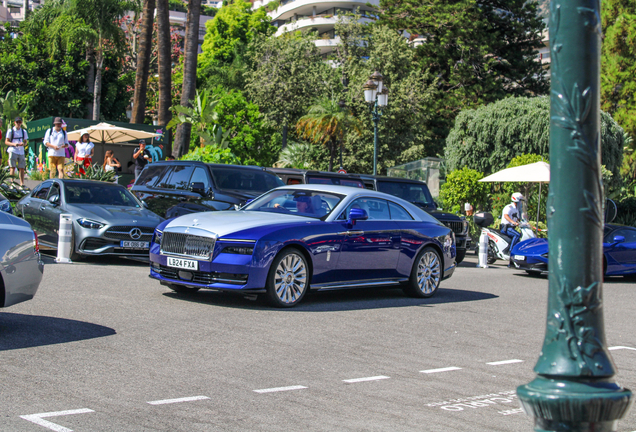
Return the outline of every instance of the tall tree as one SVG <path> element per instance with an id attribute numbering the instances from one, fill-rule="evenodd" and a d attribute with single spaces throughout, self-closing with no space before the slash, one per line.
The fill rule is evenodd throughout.
<path id="1" fill-rule="evenodd" d="M 152 38 L 154 18 L 155 0 L 144 0 L 144 4 L 138 54 L 137 57 L 137 69 L 135 83 L 131 123 L 143 123 L 145 116 L 146 100 L 152 48 Z"/>
<path id="2" fill-rule="evenodd" d="M 605 33 L 602 49 L 601 62 L 601 98 L 602 108 L 610 113 L 632 138 L 636 138 L 636 82 L 634 78 L 636 74 L 636 3 L 632 0 L 604 0 L 602 10 L 602 27 Z"/>
<path id="3" fill-rule="evenodd" d="M 300 118 L 296 125 L 297 130 L 302 138 L 309 140 L 317 144 L 321 144 L 328 148 L 329 152 L 329 171 L 333 171 L 333 166 L 334 156 L 337 150 L 338 145 L 342 145 L 346 132 L 352 132 L 361 135 L 361 122 L 351 114 L 350 110 L 340 106 L 338 101 L 331 98 L 323 97 L 310 107 L 308 114 Z"/>
<path id="4" fill-rule="evenodd" d="M 323 62 L 318 49 L 315 45 L 315 35 L 309 34 L 286 33 L 278 37 L 258 38 L 251 43 L 249 50 L 253 53 L 250 59 L 251 69 L 246 75 L 246 89 L 248 97 L 260 107 L 266 126 L 274 127 L 282 131 L 286 127 L 294 124 L 306 111 L 312 100 L 326 92 L 324 74 L 333 74 L 331 67 Z"/>
<path id="5" fill-rule="evenodd" d="M 380 0 L 380 22 L 400 31 L 405 30 L 422 41 L 418 48 L 418 57 L 423 69 L 428 71 L 437 79 L 440 92 L 435 101 L 438 115 L 431 127 L 439 140 L 444 140 L 456 115 L 465 107 L 472 107 L 498 100 L 510 95 L 534 95 L 547 94 L 548 82 L 541 64 L 536 61 L 536 50 L 542 46 L 542 32 L 545 26 L 538 13 L 536 2 L 524 0 Z"/>
<path id="6" fill-rule="evenodd" d="M 172 117 L 170 109 L 172 102 L 172 68 L 171 33 L 169 19 L 169 0 L 157 0 L 157 34 L 158 56 L 159 92 L 158 115 L 158 123 L 161 125 L 167 125 L 170 121 Z M 167 154 L 171 154 L 171 149 L 165 149 Z"/>
<path id="7" fill-rule="evenodd" d="M 454 127 L 448 137 L 445 152 L 448 171 L 467 167 L 488 174 L 504 168 L 514 157 L 526 154 L 549 155 L 550 113 L 550 101 L 548 97 L 536 97 L 532 98 L 521 97 L 505 99 L 476 109 L 463 110 L 457 117 Z M 609 185 L 612 190 L 621 184 L 620 170 L 623 157 L 624 131 L 610 115 L 601 111 L 601 153 L 602 163 L 613 175 Z"/>
<path id="8" fill-rule="evenodd" d="M 183 81 L 181 100 L 181 106 L 187 108 L 192 107 L 190 101 L 195 99 L 198 49 L 200 12 L 201 8 L 201 0 L 190 0 L 188 4 L 188 9 L 186 27 L 185 52 L 184 60 Z M 176 157 L 181 157 L 188 151 L 192 125 L 188 123 L 183 123 L 178 126 L 173 148 L 173 155 Z"/>

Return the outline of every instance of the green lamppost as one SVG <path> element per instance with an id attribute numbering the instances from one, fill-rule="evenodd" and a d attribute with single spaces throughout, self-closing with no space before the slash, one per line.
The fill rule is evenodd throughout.
<path id="1" fill-rule="evenodd" d="M 382 110 L 388 103 L 388 89 L 383 84 L 383 77 L 377 70 L 369 78 L 369 80 L 363 85 L 365 100 L 369 105 L 374 125 L 374 146 L 373 169 L 373 175 L 377 174 L 378 137 L 378 124 L 382 114 Z"/>
<path id="2" fill-rule="evenodd" d="M 535 431 L 565 431 L 608 432 L 616 430 L 618 420 L 626 414 L 631 402 L 632 392 L 618 385 L 613 378 L 616 372 L 605 341 L 602 301 L 603 262 L 602 247 L 603 223 L 603 190 L 600 168 L 600 65 L 601 29 L 599 0 L 551 0 L 550 9 L 551 96 L 550 146 L 551 182 L 547 207 L 549 234 L 549 290 L 547 325 L 543 347 L 534 370 L 538 375 L 533 381 L 518 388 L 517 393 L 526 412 L 534 417 Z"/>

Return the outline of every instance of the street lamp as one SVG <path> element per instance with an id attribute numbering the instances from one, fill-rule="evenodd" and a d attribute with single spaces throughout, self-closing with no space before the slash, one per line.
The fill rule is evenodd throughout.
<path id="1" fill-rule="evenodd" d="M 373 170 L 373 174 L 377 175 L 377 159 L 378 137 L 378 124 L 382 114 L 382 109 L 388 105 L 388 90 L 383 83 L 383 76 L 376 70 L 369 78 L 363 87 L 365 98 L 365 100 L 369 105 L 374 125 L 374 147 Z"/>

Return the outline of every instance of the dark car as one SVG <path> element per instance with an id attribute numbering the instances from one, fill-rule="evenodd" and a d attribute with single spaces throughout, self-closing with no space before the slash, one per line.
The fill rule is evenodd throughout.
<path id="1" fill-rule="evenodd" d="M 288 168 L 270 168 L 270 170 L 279 176 L 286 185 L 305 184 L 311 184 L 336 185 L 353 187 L 366 188 L 360 177 L 354 175 L 320 171 Z"/>
<path id="2" fill-rule="evenodd" d="M 282 180 L 272 172 L 260 167 L 217 164 L 211 164 L 195 161 L 161 161 L 146 166 L 132 188 L 133 193 L 147 204 L 148 208 L 158 215 L 168 219 L 191 213 L 232 209 L 244 205 L 247 201 L 283 184 Z"/>
<path id="3" fill-rule="evenodd" d="M 451 213 L 440 211 L 431 194 L 425 182 L 411 179 L 382 176 L 378 176 L 359 174 L 358 176 L 364 183 L 366 188 L 386 193 L 403 199 L 416 205 L 437 219 L 452 230 L 455 234 L 457 251 L 456 262 L 459 263 L 465 258 L 466 251 L 470 246 L 471 239 L 468 235 L 469 225 L 465 218 Z"/>

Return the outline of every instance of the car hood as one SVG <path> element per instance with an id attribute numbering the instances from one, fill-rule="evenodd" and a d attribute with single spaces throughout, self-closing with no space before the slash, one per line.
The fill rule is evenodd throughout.
<path id="1" fill-rule="evenodd" d="M 539 238 L 534 238 L 523 241 L 517 244 L 513 249 L 512 253 L 514 254 L 528 256 L 535 256 L 542 255 L 548 252 L 548 243 L 547 239 Z"/>
<path id="2" fill-rule="evenodd" d="M 26 221 L 17 217 L 4 212 L 0 212 L 0 224 L 4 224 L 13 225 L 31 228 L 30 224 Z"/>
<path id="3" fill-rule="evenodd" d="M 76 204 L 67 206 L 67 210 L 73 213 L 74 217 L 82 217 L 114 225 L 130 225 L 157 224 L 163 220 L 156 214 L 144 208 L 140 208 L 121 206 L 98 205 L 86 204 Z"/>
<path id="4" fill-rule="evenodd" d="M 442 211 L 434 210 L 424 210 L 428 213 L 439 220 L 456 221 L 461 221 L 461 218 L 455 214 Z"/>
<path id="5" fill-rule="evenodd" d="M 320 221 L 313 218 L 284 214 L 253 211 L 233 211 L 212 212 L 205 212 L 186 215 L 176 218 L 166 225 L 165 231 L 170 231 L 179 227 L 193 227 L 213 233 L 221 237 L 234 233 L 260 227 L 278 225 L 292 225 Z"/>

